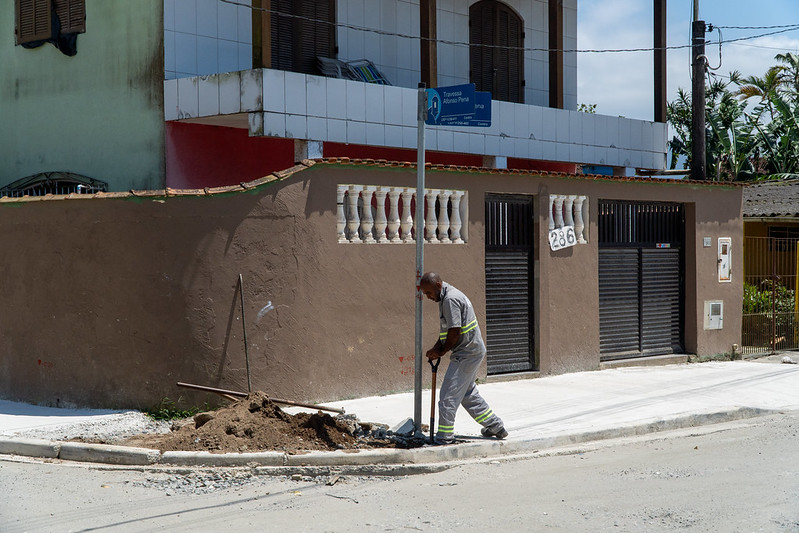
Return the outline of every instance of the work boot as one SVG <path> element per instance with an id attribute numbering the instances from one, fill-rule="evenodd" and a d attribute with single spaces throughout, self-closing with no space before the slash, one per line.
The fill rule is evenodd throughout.
<path id="1" fill-rule="evenodd" d="M 494 437 L 501 440 L 505 438 L 509 435 L 507 431 L 503 426 L 496 430 L 493 430 L 487 427 L 481 429 L 481 433 L 484 437 L 489 438 Z"/>

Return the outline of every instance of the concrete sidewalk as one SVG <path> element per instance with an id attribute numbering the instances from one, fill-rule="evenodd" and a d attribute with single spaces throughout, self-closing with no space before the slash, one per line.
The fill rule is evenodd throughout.
<path id="1" fill-rule="evenodd" d="M 499 457 L 570 444 L 715 423 L 790 410 L 799 410 L 799 365 L 781 364 L 773 357 L 754 362 L 746 361 L 622 368 L 480 385 L 479 389 L 496 413 L 503 419 L 510 434 L 504 441 L 481 438 L 478 425 L 461 408 L 456 419 L 456 434 L 466 443 L 449 446 L 426 447 L 407 450 L 369 450 L 356 453 L 318 452 L 292 456 L 277 452 L 241 454 L 212 454 L 205 452 L 168 452 L 112 446 L 30 439 L 24 434 L 55 422 L 85 421 L 85 417 L 122 417 L 131 415 L 122 413 L 52 410 L 0 401 L 0 453 L 49 457 L 71 460 L 139 465 L 157 464 L 227 466 L 253 464 L 271 467 L 343 467 L 361 465 L 405 465 L 436 464 L 476 457 Z M 360 420 L 394 425 L 413 414 L 413 393 L 327 403 L 357 415 Z M 429 419 L 430 390 L 425 390 L 422 399 L 424 423 Z"/>

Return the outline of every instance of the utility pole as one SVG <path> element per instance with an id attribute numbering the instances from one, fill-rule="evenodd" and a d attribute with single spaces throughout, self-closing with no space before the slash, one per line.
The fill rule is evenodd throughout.
<path id="1" fill-rule="evenodd" d="M 692 23 L 692 46 L 691 50 L 692 78 L 692 146 L 691 175 L 693 180 L 706 180 L 706 175 L 705 100 L 705 68 L 706 64 L 705 47 L 705 24 L 704 20 L 698 20 L 699 12 L 698 0 L 694 0 L 693 4 L 694 12 L 694 19 Z"/>

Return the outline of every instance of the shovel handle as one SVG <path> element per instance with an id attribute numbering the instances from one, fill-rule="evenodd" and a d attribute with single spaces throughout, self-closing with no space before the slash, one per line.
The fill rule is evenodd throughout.
<path id="1" fill-rule="evenodd" d="M 441 357 L 436 359 L 427 359 L 431 366 L 432 374 L 431 399 L 430 424 L 429 422 L 430 438 L 430 444 L 434 443 L 435 412 L 436 394 L 436 380 L 437 370 L 441 360 Z"/>

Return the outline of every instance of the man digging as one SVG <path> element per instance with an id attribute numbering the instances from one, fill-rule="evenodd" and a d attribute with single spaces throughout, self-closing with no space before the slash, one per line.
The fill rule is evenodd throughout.
<path id="1" fill-rule="evenodd" d="M 438 405 L 439 415 L 438 427 L 434 441 L 437 444 L 450 444 L 454 442 L 454 425 L 457 408 L 461 404 L 475 420 L 483 426 L 481 432 L 484 437 L 495 437 L 503 440 L 508 434 L 501 419 L 492 410 L 479 393 L 475 384 L 476 374 L 487 352 L 471 302 L 460 290 L 443 281 L 439 275 L 433 272 L 426 272 L 420 280 L 420 289 L 427 298 L 439 303 L 440 319 L 440 329 L 439 340 L 426 354 L 429 360 L 439 359 L 451 350 L 450 362 L 441 386 Z"/>

